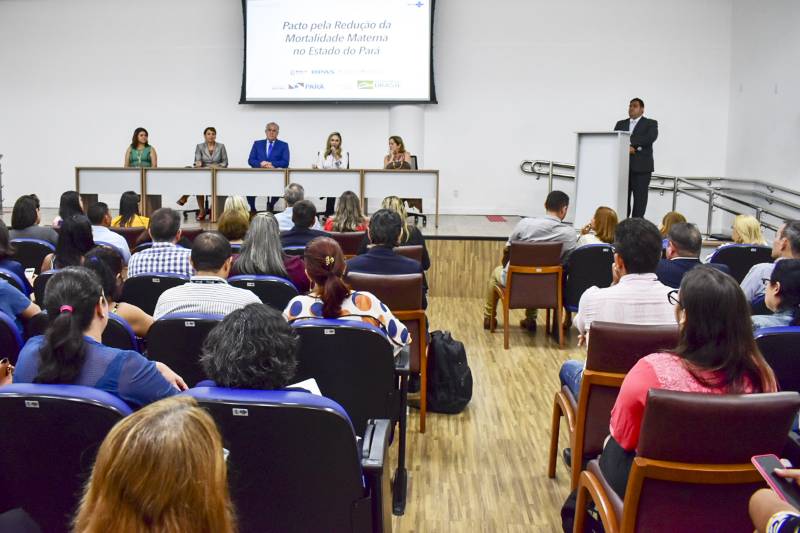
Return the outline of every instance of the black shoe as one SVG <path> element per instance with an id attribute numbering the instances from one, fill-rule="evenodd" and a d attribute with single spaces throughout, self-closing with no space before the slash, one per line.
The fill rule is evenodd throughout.
<path id="1" fill-rule="evenodd" d="M 571 468 L 571 449 L 569 448 L 565 448 L 562 452 L 562 457 L 566 465 Z"/>

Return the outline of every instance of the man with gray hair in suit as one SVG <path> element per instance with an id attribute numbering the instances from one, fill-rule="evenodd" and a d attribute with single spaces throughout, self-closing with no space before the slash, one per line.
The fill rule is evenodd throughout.
<path id="1" fill-rule="evenodd" d="M 275 218 L 278 222 L 280 231 L 288 231 L 295 227 L 292 219 L 293 207 L 297 202 L 304 200 L 304 189 L 302 185 L 295 183 L 290 183 L 285 190 L 284 197 L 286 204 L 285 210 L 275 215 Z M 323 230 L 316 217 L 312 229 L 319 230 Z"/>

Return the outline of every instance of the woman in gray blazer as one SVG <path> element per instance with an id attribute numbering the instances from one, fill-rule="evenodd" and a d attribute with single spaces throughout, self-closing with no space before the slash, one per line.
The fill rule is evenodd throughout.
<path id="1" fill-rule="evenodd" d="M 205 142 L 196 145 L 194 160 L 194 167 L 198 168 L 203 167 L 217 167 L 226 168 L 228 165 L 228 159 L 225 147 L 222 143 L 216 143 L 216 137 L 217 133 L 215 127 L 207 127 L 204 131 Z M 207 215 L 205 208 L 205 197 L 202 195 L 196 195 L 199 210 L 197 220 L 204 221 Z M 184 205 L 189 197 L 185 195 L 178 202 L 179 205 Z"/>

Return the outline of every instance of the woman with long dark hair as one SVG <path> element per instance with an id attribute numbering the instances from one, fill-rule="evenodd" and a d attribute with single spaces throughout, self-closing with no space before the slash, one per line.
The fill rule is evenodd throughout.
<path id="1" fill-rule="evenodd" d="M 64 219 L 55 252 L 46 256 L 43 261 L 41 267 L 42 272 L 49 270 L 82 265 L 85 254 L 95 246 L 92 233 L 91 223 L 85 215 L 74 215 Z"/>
<path id="2" fill-rule="evenodd" d="M 150 405 L 118 422 L 111 430 L 101 445 L 75 520 L 73 532 L 80 533 L 130 532 L 195 533 L 235 533 L 234 509 L 228 491 L 227 470 L 221 436 L 210 414 L 199 406 L 193 398 L 183 396 L 167 399 Z"/>
<path id="3" fill-rule="evenodd" d="M 288 304 L 284 311 L 285 318 L 290 322 L 300 319 L 315 318 L 327 318 L 362 321 L 368 322 L 380 327 L 386 332 L 390 340 L 397 348 L 410 344 L 411 338 L 406 328 L 377 297 L 366 291 L 354 291 L 344 282 L 345 264 L 344 256 L 338 243 L 329 237 L 316 237 L 306 247 L 304 255 L 307 274 L 312 284 L 310 294 L 294 297 Z"/>
<path id="4" fill-rule="evenodd" d="M 155 148 L 149 144 L 149 133 L 144 127 L 137 127 L 134 131 L 131 142 L 126 151 L 124 159 L 123 167 L 146 168 L 157 168 L 157 154 Z"/>
<path id="5" fill-rule="evenodd" d="M 75 191 L 70 190 L 62 193 L 60 199 L 58 215 L 54 219 L 52 225 L 55 228 L 59 228 L 64 220 L 74 215 L 85 215 L 82 202 L 79 194 Z"/>
<path id="6" fill-rule="evenodd" d="M 94 387 L 116 395 L 134 407 L 139 407 L 162 398 L 176 394 L 187 387 L 182 378 L 162 363 L 150 361 L 137 352 L 112 348 L 102 344 L 101 339 L 108 320 L 108 304 L 99 281 L 94 273 L 83 267 L 68 267 L 55 273 L 48 283 L 44 304 L 50 322 L 45 334 L 31 338 L 20 352 L 15 374 L 15 383 L 73 384 Z"/>
<path id="7" fill-rule="evenodd" d="M 800 259 L 783 259 L 775 263 L 770 279 L 764 281 L 766 286 L 764 304 L 775 314 L 769 315 L 753 315 L 752 320 L 754 330 L 765 327 L 792 326 L 800 325 Z"/>
<path id="8" fill-rule="evenodd" d="M 113 219 L 111 225 L 115 227 L 140 227 L 149 228 L 149 218 L 141 216 L 139 212 L 140 195 L 133 191 L 125 191 L 122 195 L 120 199 L 119 215 Z"/>

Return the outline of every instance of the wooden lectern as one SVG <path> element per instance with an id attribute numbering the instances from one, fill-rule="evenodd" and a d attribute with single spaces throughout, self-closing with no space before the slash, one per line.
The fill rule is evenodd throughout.
<path id="1" fill-rule="evenodd" d="M 604 131 L 600 132 L 577 132 L 575 183 L 575 197 L 571 203 L 574 207 L 574 224 L 577 229 L 590 222 L 596 209 L 601 206 L 609 207 L 615 210 L 620 220 L 626 218 L 627 212 L 630 133 L 623 131 Z"/>

